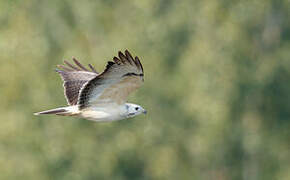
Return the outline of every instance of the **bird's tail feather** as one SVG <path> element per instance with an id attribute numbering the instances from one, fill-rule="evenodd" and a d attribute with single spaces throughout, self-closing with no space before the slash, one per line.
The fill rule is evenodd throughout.
<path id="1" fill-rule="evenodd" d="M 70 106 L 66 107 L 62 107 L 54 109 L 43 111 L 35 113 L 33 114 L 36 115 L 51 114 L 66 116 L 71 116 L 76 115 L 80 112 L 79 111 L 77 106 Z"/>

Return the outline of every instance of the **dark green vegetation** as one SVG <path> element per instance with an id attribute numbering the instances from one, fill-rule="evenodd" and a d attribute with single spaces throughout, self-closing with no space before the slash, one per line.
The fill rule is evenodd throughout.
<path id="1" fill-rule="evenodd" d="M 0 179 L 39 179 L 43 180 L 54 179 L 167 179 L 243 179 L 247 180 L 256 179 L 270 180 L 275 179 L 290 179 L 290 7 L 288 0 L 222 1 L 200 0 L 168 1 L 164 0 L 134 1 L 72 1 L 0 0 L 0 7 L 0 130 Z M 66 105 L 60 78 L 54 71 L 57 64 L 74 56 L 84 63 L 92 63 L 99 71 L 103 70 L 107 61 L 125 48 L 141 58 L 145 72 L 145 84 L 141 89 L 130 97 L 130 101 L 141 105 L 148 110 L 148 115 L 112 123 L 96 123 L 75 118 L 51 116 L 32 116 L 34 112 Z"/>

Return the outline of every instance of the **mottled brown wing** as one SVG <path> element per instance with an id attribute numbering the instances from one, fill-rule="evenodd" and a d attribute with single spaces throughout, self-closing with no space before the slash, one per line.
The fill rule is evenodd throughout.
<path id="1" fill-rule="evenodd" d="M 80 109 L 94 105 L 106 103 L 116 103 L 120 104 L 125 103 L 128 95 L 133 91 L 140 87 L 143 82 L 143 68 L 138 57 L 133 58 L 130 53 L 126 49 L 125 54 L 119 51 L 119 57 L 113 57 L 114 62 L 109 61 L 104 72 L 97 76 L 93 79 L 86 83 L 81 90 L 78 102 Z"/>
<path id="2" fill-rule="evenodd" d="M 62 65 L 57 66 L 63 70 L 57 69 L 56 68 L 56 72 L 58 72 L 62 78 L 64 82 L 63 84 L 64 88 L 64 93 L 67 101 L 69 105 L 76 105 L 78 100 L 80 90 L 85 83 L 94 78 L 98 75 L 96 71 L 93 67 L 93 66 L 89 64 L 89 66 L 90 70 L 87 69 L 74 58 L 73 59 L 75 65 L 68 63 L 70 62 L 64 61 L 64 64 L 66 64 L 66 66 Z"/>

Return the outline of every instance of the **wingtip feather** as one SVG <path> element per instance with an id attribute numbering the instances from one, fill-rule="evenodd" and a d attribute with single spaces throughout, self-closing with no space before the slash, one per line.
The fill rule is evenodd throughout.
<path id="1" fill-rule="evenodd" d="M 126 48 L 125 53 L 125 55 L 128 61 L 132 66 L 134 62 L 134 60 L 132 56 L 128 50 Z"/>
<path id="2" fill-rule="evenodd" d="M 68 61 L 64 60 L 64 63 L 71 68 L 77 71 L 81 71 L 81 69 L 77 68 L 77 67 L 69 63 Z"/>
<path id="3" fill-rule="evenodd" d="M 75 64 L 83 70 L 86 71 L 90 71 L 82 65 L 75 57 L 72 57 L 73 60 Z"/>
<path id="4" fill-rule="evenodd" d="M 62 73 L 63 71 L 59 69 L 56 68 L 55 71 L 58 73 Z"/>

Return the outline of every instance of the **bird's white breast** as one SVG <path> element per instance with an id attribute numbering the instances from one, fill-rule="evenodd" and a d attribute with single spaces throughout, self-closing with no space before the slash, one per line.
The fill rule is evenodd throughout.
<path id="1" fill-rule="evenodd" d="M 80 116 L 83 118 L 90 120 L 102 122 L 110 121 L 114 121 L 124 119 L 124 117 L 122 116 L 124 109 L 123 107 L 119 106 L 107 106 L 105 107 L 92 107 L 81 110 Z"/>

